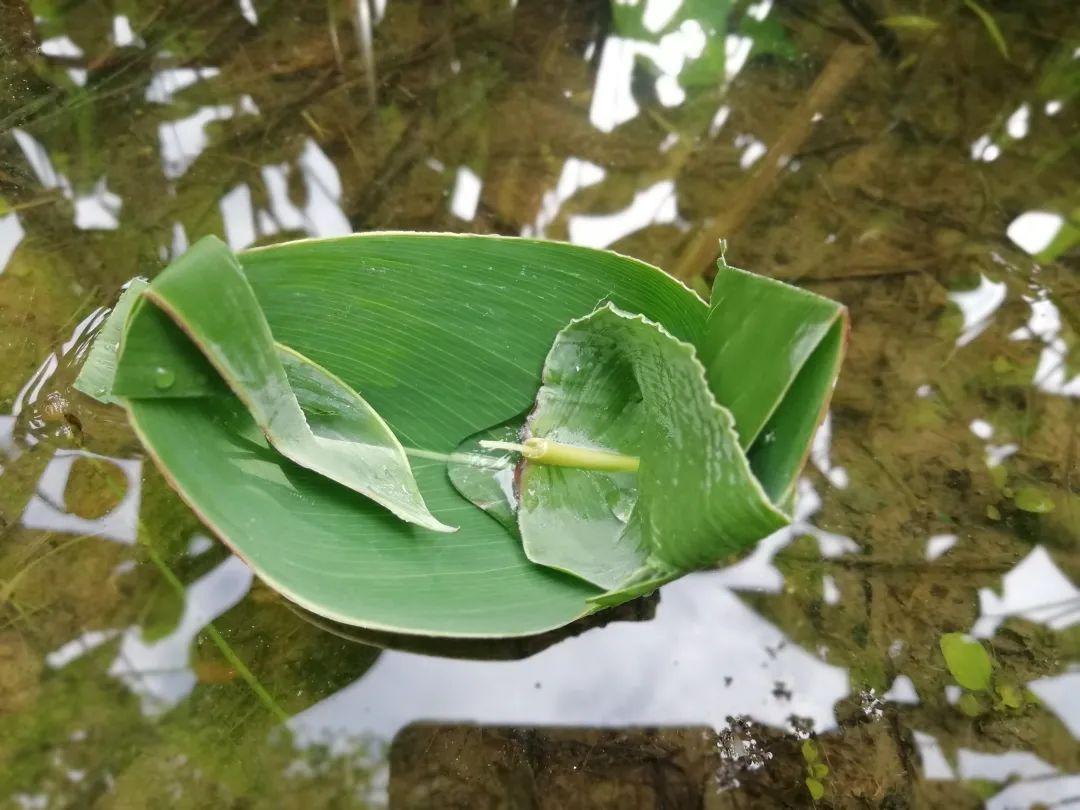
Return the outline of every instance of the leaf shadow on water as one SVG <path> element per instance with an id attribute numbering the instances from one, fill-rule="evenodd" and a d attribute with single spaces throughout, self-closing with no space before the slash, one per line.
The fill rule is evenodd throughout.
<path id="1" fill-rule="evenodd" d="M 292 605 L 288 608 L 306 621 L 338 637 L 377 648 L 442 657 L 475 660 L 516 660 L 529 657 L 565 640 L 597 627 L 602 627 L 612 622 L 635 622 L 653 620 L 660 597 L 658 592 L 650 596 L 637 599 L 619 606 L 591 614 L 556 630 L 531 636 L 502 639 L 469 639 L 435 638 L 383 632 L 336 623 Z"/>

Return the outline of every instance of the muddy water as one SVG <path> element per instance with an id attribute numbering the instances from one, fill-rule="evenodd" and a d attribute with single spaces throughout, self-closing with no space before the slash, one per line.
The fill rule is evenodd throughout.
<path id="1" fill-rule="evenodd" d="M 6 0 L 0 21 L 0 807 L 676 807 L 1036 807 L 1080 800 L 1080 364 L 1076 347 L 1080 322 L 1080 19 L 1066 2 L 931 4 L 928 17 L 888 2 L 711 4 L 574 2 L 458 3 L 231 0 L 140 2 Z M 222 234 L 233 247 L 379 228 L 534 234 L 619 250 L 656 263 L 702 288 L 722 237 L 729 262 L 831 295 L 850 306 L 854 331 L 843 375 L 801 486 L 797 522 L 731 568 L 689 576 L 600 626 L 516 644 L 418 646 L 403 639 L 359 639 L 296 613 L 205 533 L 144 458 L 120 415 L 70 390 L 86 340 L 126 279 L 153 274 L 202 234 Z M 977 637 L 992 663 L 989 684 L 970 690 L 939 650 L 943 633 Z"/>

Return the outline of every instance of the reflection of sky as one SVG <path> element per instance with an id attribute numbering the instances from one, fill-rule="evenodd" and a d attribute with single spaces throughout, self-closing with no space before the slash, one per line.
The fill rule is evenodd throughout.
<path id="1" fill-rule="evenodd" d="M 15 417 L 8 415 L 0 415 L 0 474 L 3 473 L 6 463 L 16 455 L 16 449 L 13 438 L 15 423 Z"/>
<path id="2" fill-rule="evenodd" d="M 209 139 L 206 128 L 212 122 L 230 120 L 238 114 L 256 115 L 259 111 L 252 99 L 245 95 L 240 98 L 236 104 L 225 104 L 200 107 L 197 111 L 185 117 L 159 124 L 159 136 L 162 165 L 165 176 L 173 180 L 182 176 L 209 145 Z M 198 78 L 207 78 L 208 74 L 204 72 Z"/>
<path id="3" fill-rule="evenodd" d="M 605 169 L 593 163 L 576 157 L 569 157 L 564 164 L 554 189 L 544 193 L 534 226 L 526 226 L 523 230 L 522 236 L 545 236 L 547 228 L 556 218 L 562 205 L 580 190 L 600 183 L 606 176 Z"/>
<path id="4" fill-rule="evenodd" d="M 56 170 L 45 148 L 35 138 L 15 127 L 11 132 L 39 182 L 47 190 L 58 190 L 74 204 L 76 227 L 85 230 L 111 230 L 119 227 L 118 216 L 122 203 L 121 197 L 109 191 L 104 176 L 98 180 L 89 193 L 76 194 L 67 178 Z M 0 252 L 4 248 L 0 241 Z"/>
<path id="5" fill-rule="evenodd" d="M 952 292 L 948 294 L 949 299 L 960 309 L 963 319 L 963 330 L 955 343 L 959 346 L 964 346 L 971 342 L 989 326 L 992 316 L 1005 300 L 1007 289 L 1005 282 L 993 282 L 984 275 L 980 275 L 979 285 L 972 290 Z"/>
<path id="6" fill-rule="evenodd" d="M 1063 574 L 1043 547 L 1039 545 L 1005 575 L 999 588 L 982 588 L 979 592 L 981 614 L 972 631 L 975 636 L 990 638 L 1008 616 L 1018 616 L 1030 621 L 1044 624 L 1054 630 L 1063 630 L 1080 622 L 1080 590 Z"/>
<path id="7" fill-rule="evenodd" d="M 597 248 L 605 248 L 617 241 L 651 224 L 663 224 L 675 222 L 677 215 L 677 208 L 674 183 L 669 180 L 664 180 L 635 193 L 633 200 L 625 209 L 609 214 L 572 216 L 568 222 L 570 242 Z"/>
<path id="8" fill-rule="evenodd" d="M 80 450 L 60 450 L 49 462 L 37 485 L 37 489 L 24 510 L 21 521 L 27 528 L 76 534 L 87 534 L 131 545 L 136 540 L 140 493 L 141 460 L 109 458 Z M 91 520 L 67 512 L 64 508 L 64 493 L 73 464 L 79 458 L 96 459 L 103 463 L 117 466 L 125 474 L 126 490 L 122 498 L 113 510 L 100 518 Z"/>
<path id="9" fill-rule="evenodd" d="M 149 83 L 145 93 L 146 100 L 153 103 L 162 104 L 172 103 L 176 94 L 202 80 L 212 78 L 220 74 L 220 70 L 215 67 L 200 67 L 194 68 L 183 67 L 165 69 L 155 73 Z"/>
<path id="10" fill-rule="evenodd" d="M 352 228 L 341 207 L 342 187 L 337 169 L 313 139 L 308 138 L 296 162 L 305 188 L 305 202 L 299 208 L 288 195 L 288 179 L 293 169 L 288 163 L 263 166 L 260 173 L 267 193 L 269 209 L 254 209 L 251 189 L 247 183 L 239 183 L 224 194 L 219 201 L 227 244 L 236 251 L 249 246 L 258 238 L 269 236 L 285 231 L 302 230 L 312 237 L 342 236 L 352 233 Z M 184 237 L 180 242 L 186 249 L 186 238 L 181 229 L 177 234 Z M 173 256 L 179 252 L 174 243 Z M 475 190 L 478 200 L 479 190 L 478 185 Z M 476 200 L 471 203 L 474 213 Z"/>
<path id="11" fill-rule="evenodd" d="M 1009 337 L 1013 340 L 1037 340 L 1044 343 L 1033 379 L 1034 386 L 1046 393 L 1070 397 L 1080 397 L 1080 373 L 1069 378 L 1066 362 L 1068 350 L 1065 340 L 1061 335 L 1062 328 L 1060 312 L 1045 291 L 1040 291 L 1036 296 L 1024 296 L 1030 306 L 1031 314 L 1027 324 L 1011 333 Z"/>
<path id="12" fill-rule="evenodd" d="M 153 641 L 144 640 L 141 628 L 134 626 L 124 631 L 119 651 L 109 670 L 111 674 L 119 678 L 142 698 L 144 711 L 154 714 L 167 710 L 188 695 L 196 684 L 196 677 L 189 665 L 192 642 L 203 628 L 242 600 L 250 588 L 252 577 L 250 569 L 236 557 L 231 556 L 187 587 L 183 613 L 176 627 L 164 637 Z"/>
<path id="13" fill-rule="evenodd" d="M 707 44 L 707 34 L 698 20 L 688 17 L 677 27 L 653 41 L 610 35 L 604 40 L 589 115 L 591 123 L 602 132 L 609 132 L 636 117 L 641 112 L 632 90 L 634 66 L 639 59 L 647 60 L 658 73 L 655 83 L 655 95 L 662 106 L 672 107 L 682 104 L 687 97 L 678 77 L 688 62 L 700 57 Z M 682 5 L 681 0 L 644 0 L 642 23 L 649 32 L 659 34 L 671 21 Z M 728 81 L 742 69 L 754 43 L 749 37 L 730 35 L 725 38 L 725 74 Z M 771 2 L 753 4 L 749 13 L 759 21 L 768 14 Z M 624 5 L 638 5 L 632 2 Z"/>
<path id="14" fill-rule="evenodd" d="M 83 56 L 83 51 L 68 35 L 60 35 L 42 41 L 40 49 L 43 54 L 49 56 L 77 58 Z M 81 86 L 85 85 L 88 73 L 85 68 L 69 68 L 66 72 L 70 79 L 77 85 Z"/>
<path id="15" fill-rule="evenodd" d="M 465 221 L 471 221 L 475 216 L 480 197 L 482 182 L 478 176 L 467 165 L 458 168 L 451 197 L 450 209 L 455 216 Z"/>
<path id="16" fill-rule="evenodd" d="M 786 727 L 791 714 L 810 718 L 818 731 L 835 727 L 832 705 L 848 693 L 847 671 L 828 664 L 786 640 L 785 634 L 752 610 L 719 581 L 721 575 L 704 572 L 665 586 L 655 620 L 644 622 L 620 622 L 588 631 L 522 661 L 478 662 L 445 659 L 395 652 L 384 653 L 362 679 L 295 717 L 290 724 L 303 741 L 317 741 L 328 735 L 369 733 L 388 739 L 406 724 L 419 719 L 503 725 L 639 726 L 644 725 L 706 725 L 723 728 L 729 715 L 745 714 L 773 726 Z M 779 681 L 793 692 L 789 701 L 772 694 Z"/>
<path id="17" fill-rule="evenodd" d="M 125 15 L 120 14 L 115 16 L 113 20 L 113 30 L 112 35 L 114 45 L 119 48 L 134 46 L 142 47 L 145 43 L 133 31 L 129 18 Z"/>
<path id="18" fill-rule="evenodd" d="M 1038 254 L 1049 246 L 1065 222 L 1061 215 L 1054 212 L 1033 210 L 1023 213 L 1011 222 L 1007 229 L 1008 238 L 1026 252 L 1033 255 Z"/>
<path id="19" fill-rule="evenodd" d="M 1062 674 L 1038 679 L 1030 682 L 1027 686 L 1060 720 L 1074 737 L 1080 740 L 1080 668 L 1075 666 Z"/>
<path id="20" fill-rule="evenodd" d="M 2 275 L 15 250 L 25 236 L 25 232 L 16 213 L 0 216 L 0 275 Z"/>
<path id="21" fill-rule="evenodd" d="M 150 715 L 157 715 L 175 706 L 194 689 L 198 679 L 190 666 L 192 644 L 199 633 L 210 623 L 240 602 L 249 591 L 252 580 L 250 569 L 236 557 L 231 556 L 186 587 L 183 611 L 175 627 L 161 638 L 149 641 L 144 638 L 142 629 L 136 624 L 124 630 L 112 629 L 86 631 L 46 655 L 46 664 L 53 669 L 63 668 L 118 636 L 121 640 L 116 655 L 109 668 L 109 674 L 121 680 L 141 699 L 144 712 Z"/>
<path id="22" fill-rule="evenodd" d="M 989 753 L 962 748 L 956 751 L 952 763 L 934 737 L 916 730 L 913 735 L 922 765 L 923 777 L 930 781 L 945 781 L 982 779 L 1000 783 L 1011 779 L 1015 780 L 987 800 L 985 807 L 989 810 L 1014 810 L 1036 806 L 1056 806 L 1076 797 L 1080 790 L 1080 775 L 1060 775 L 1057 769 L 1028 751 L 1012 751 Z"/>

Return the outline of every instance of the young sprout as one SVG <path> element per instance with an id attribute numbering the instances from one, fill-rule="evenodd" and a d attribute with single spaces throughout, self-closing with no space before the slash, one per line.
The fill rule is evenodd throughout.
<path id="1" fill-rule="evenodd" d="M 606 451 L 579 447 L 555 442 L 544 438 L 530 437 L 520 444 L 509 442 L 483 440 L 478 443 L 486 449 L 497 449 L 520 453 L 524 458 L 537 463 L 548 465 L 609 472 L 637 472 L 640 465 L 640 458 Z"/>

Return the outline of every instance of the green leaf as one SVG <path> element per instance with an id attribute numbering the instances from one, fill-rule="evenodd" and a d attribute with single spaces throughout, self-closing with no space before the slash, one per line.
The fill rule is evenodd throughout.
<path id="1" fill-rule="evenodd" d="M 1003 705 L 1007 708 L 1014 709 L 1018 709 L 1023 706 L 1024 700 L 1022 691 L 1014 684 L 998 684 L 995 689 Z"/>
<path id="2" fill-rule="evenodd" d="M 247 410 L 233 395 L 161 397 L 152 384 L 126 402 L 133 426 L 155 461 L 198 515 L 272 587 L 313 612 L 341 622 L 394 632 L 465 637 L 528 635 L 560 626 L 595 609 L 589 600 L 603 592 L 588 583 L 527 561 L 516 533 L 497 523 L 459 495 L 445 474 L 452 450 L 466 437 L 521 414 L 536 397 L 543 362 L 557 332 L 571 320 L 590 313 L 601 299 L 661 322 L 682 341 L 699 339 L 707 310 L 702 300 L 656 268 L 616 254 L 561 244 L 489 237 L 411 234 L 365 234 L 340 239 L 296 242 L 237 255 L 275 340 L 325 368 L 374 407 L 404 445 L 424 451 L 429 457 L 412 456 L 413 475 L 431 512 L 461 529 L 450 538 L 399 521 L 377 504 L 285 459 L 271 447 Z M 125 345 L 125 362 L 143 362 L 133 347 Z M 148 355 L 145 368 L 151 382 L 158 363 Z M 143 303 L 150 326 L 158 307 Z M 179 373 L 170 394 L 183 387 Z M 202 384 L 193 376 L 191 390 Z"/>
<path id="3" fill-rule="evenodd" d="M 984 690 L 989 688 L 992 670 L 992 664 L 988 653 L 980 642 L 964 633 L 949 633 L 941 636 L 939 645 L 949 671 L 959 685 L 971 690 Z"/>
<path id="4" fill-rule="evenodd" d="M 964 0 L 965 5 L 979 18 L 991 39 L 1003 57 L 1008 60 L 1009 56 L 1007 43 L 994 17 L 979 4 L 974 0 Z"/>
<path id="5" fill-rule="evenodd" d="M 721 259 L 711 298 L 710 309 L 700 354 L 713 395 L 732 412 L 742 447 L 747 448 L 752 469 L 774 503 L 783 503 L 791 495 L 806 459 L 813 434 L 821 420 L 840 367 L 847 333 L 847 312 L 835 302 L 789 285 L 730 267 Z"/>
<path id="6" fill-rule="evenodd" d="M 731 414 L 714 400 L 692 345 L 677 340 L 657 324 L 608 305 L 561 330 L 545 363 L 543 382 L 528 427 L 532 437 L 641 457 L 638 473 L 565 468 L 526 461 L 521 470 L 519 524 L 526 555 L 535 562 L 573 573 L 607 590 L 616 591 L 642 581 L 664 579 L 708 565 L 767 536 L 789 522 L 763 493 L 738 442 Z"/>
<path id="7" fill-rule="evenodd" d="M 86 362 L 74 385 L 77 390 L 104 404 L 117 404 L 118 400 L 112 394 L 115 379 L 118 351 L 126 321 L 132 308 L 148 284 L 146 280 L 135 277 L 125 288 L 112 311 L 92 343 Z"/>
<path id="8" fill-rule="evenodd" d="M 1017 508 L 1030 513 L 1043 514 L 1053 511 L 1055 503 L 1045 490 L 1032 486 L 1026 486 L 1019 489 L 1012 498 Z"/>
<path id="9" fill-rule="evenodd" d="M 976 717 L 984 712 L 984 707 L 978 696 L 972 692 L 966 692 L 961 695 L 957 701 L 957 708 L 960 712 L 969 717 Z"/>
<path id="10" fill-rule="evenodd" d="M 767 282 L 772 295 L 744 295 L 743 327 L 789 356 L 768 359 L 790 373 L 763 402 L 770 415 L 745 413 L 781 437 L 783 465 L 737 438 L 733 419 L 698 359 L 713 352 L 713 341 L 731 341 L 699 297 L 654 267 L 614 253 L 526 239 L 435 234 L 374 233 L 336 239 L 299 241 L 230 255 L 223 245 L 202 242 L 160 275 L 128 317 L 114 386 L 145 449 L 200 518 L 272 587 L 312 612 L 337 621 L 389 632 L 462 637 L 522 636 L 552 629 L 593 611 L 649 592 L 676 574 L 752 542 L 782 517 L 767 497 L 796 475 L 831 390 L 842 344 L 844 311 L 830 301 L 832 319 L 822 332 L 818 297 L 798 298 L 805 306 L 780 305 L 791 288 Z M 630 587 L 607 592 L 583 579 L 528 560 L 519 534 L 515 482 L 522 465 L 511 455 L 481 451 L 479 440 L 520 441 L 519 428 L 542 386 L 541 372 L 559 334 L 576 327 L 597 361 L 635 370 L 632 387 L 609 381 L 596 390 L 636 411 L 637 433 L 663 426 L 665 439 L 624 432 L 638 443 L 641 468 L 603 507 L 631 514 L 649 565 Z M 461 528 L 449 537 L 403 521 L 369 497 L 373 484 L 366 476 L 385 465 L 415 481 L 415 495 L 439 524 Z M 721 446 L 727 462 L 698 480 L 684 479 L 686 495 L 663 504 L 672 480 L 718 460 L 704 449 Z M 696 503 L 719 477 L 730 476 L 753 497 L 746 504 L 731 495 Z M 771 335 L 806 316 L 816 347 Z M 628 339 L 630 354 L 603 347 L 600 325 Z M 754 531 L 737 524 L 741 513 L 766 517 Z M 335 456 L 335 444 L 348 444 L 359 458 Z M 597 423 L 588 430 L 614 437 L 619 429 Z M 582 434 L 571 449 L 600 445 Z M 782 483 L 760 486 L 753 476 L 771 476 Z M 352 487 L 338 484 L 346 460 Z M 747 368 L 729 347 L 729 361 Z M 488 511 L 477 509 L 454 485 Z"/>
<path id="11" fill-rule="evenodd" d="M 819 753 L 816 742 L 811 739 L 806 739 L 801 746 L 801 750 L 804 760 L 808 763 L 813 763 L 818 759 Z"/>
<path id="12" fill-rule="evenodd" d="M 753 42 L 750 58 L 761 56 L 771 56 L 777 59 L 796 61 L 801 55 L 786 27 L 773 16 L 760 20 L 745 13 L 739 22 L 738 31 L 741 36 L 749 37 Z"/>
<path id="13" fill-rule="evenodd" d="M 815 801 L 819 800 L 824 797 L 825 789 L 823 783 L 817 779 L 812 777 L 806 777 L 805 782 L 812 799 Z"/>
<path id="14" fill-rule="evenodd" d="M 204 238 L 152 282 L 142 295 L 176 323 L 171 328 L 154 312 L 152 333 L 141 329 L 152 309 L 145 304 L 135 309 L 123 342 L 114 393 L 129 398 L 168 398 L 174 391 L 183 396 L 193 395 L 185 381 L 211 379 L 215 370 L 244 405 L 274 448 L 290 460 L 376 501 L 404 520 L 437 531 L 454 531 L 428 512 L 402 447 L 393 433 L 366 401 L 333 375 L 293 351 L 279 352 L 259 305 L 232 252 L 218 238 Z M 311 426 L 298 401 L 300 393 L 322 416 Z M 193 355 L 189 344 L 193 344 L 205 358 Z M 222 393 L 210 385 L 205 394 Z"/>

